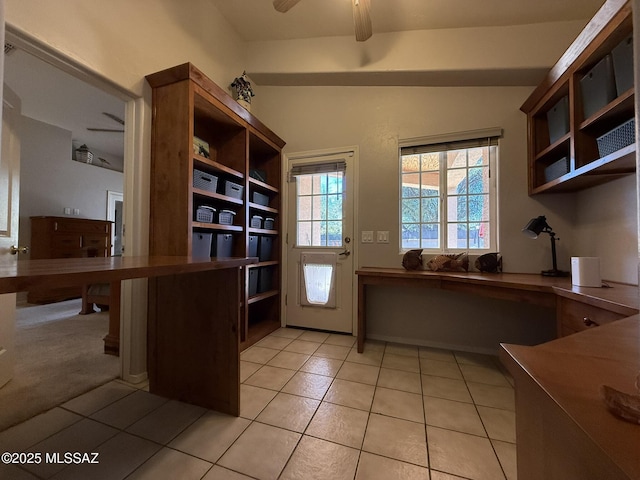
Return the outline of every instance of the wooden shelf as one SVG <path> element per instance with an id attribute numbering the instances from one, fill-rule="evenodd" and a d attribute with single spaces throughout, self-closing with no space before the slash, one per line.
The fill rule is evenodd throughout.
<path id="1" fill-rule="evenodd" d="M 618 44 L 632 33 L 631 2 L 627 0 L 607 0 L 602 7 L 537 88 L 521 107 L 522 111 L 527 114 L 529 135 L 528 154 L 528 185 L 529 195 L 544 193 L 570 192 L 587 188 L 607 182 L 635 172 L 635 143 L 604 157 L 600 157 L 597 139 L 634 117 L 634 104 L 635 96 L 633 88 L 621 93 L 612 101 L 587 118 L 583 118 L 583 103 L 581 89 L 581 78 L 596 64 L 612 51 Z M 547 113 L 564 96 L 568 96 L 568 113 L 569 131 L 550 145 L 550 131 Z M 567 173 L 548 181 L 548 174 L 545 170 L 556 162 L 560 165 L 566 161 L 568 166 Z"/>
<path id="2" fill-rule="evenodd" d="M 238 334 L 241 346 L 245 348 L 280 325 L 280 309 L 279 294 L 281 286 L 280 253 L 280 232 L 277 227 L 269 230 L 249 228 L 251 215 L 256 212 L 265 212 L 276 218 L 281 208 L 281 151 L 285 142 L 236 102 L 222 89 L 191 64 L 187 63 L 146 76 L 153 90 L 150 251 L 154 255 L 192 255 L 194 232 L 232 234 L 211 239 L 222 242 L 215 247 L 231 245 L 232 256 L 247 257 L 250 243 L 249 234 L 268 235 L 271 242 L 272 260 L 258 265 L 272 268 L 272 291 L 248 299 L 249 269 L 244 267 L 241 297 L 238 306 L 241 312 Z M 193 187 L 192 182 L 194 168 L 218 176 L 218 187 L 228 180 L 242 186 L 242 196 L 238 198 Z M 193 221 L 195 210 L 201 204 L 221 210 L 228 209 L 235 213 L 233 226 Z M 193 153 L 193 136 L 209 146 L 208 157 Z M 249 202 L 255 191 L 269 196 L 269 206 Z M 262 182 L 248 176 L 252 170 L 260 170 L 267 181 Z M 212 248 L 212 257 L 217 252 Z"/>
<path id="3" fill-rule="evenodd" d="M 195 228 L 206 230 L 219 231 L 241 232 L 245 229 L 243 226 L 235 225 L 224 225 L 213 223 L 193 222 L 192 225 Z"/>
<path id="4" fill-rule="evenodd" d="M 243 179 L 245 177 L 244 174 L 226 166 L 202 156 L 194 154 L 194 161 L 199 164 L 208 166 L 217 171 L 223 173 L 233 176 L 239 179 Z"/>

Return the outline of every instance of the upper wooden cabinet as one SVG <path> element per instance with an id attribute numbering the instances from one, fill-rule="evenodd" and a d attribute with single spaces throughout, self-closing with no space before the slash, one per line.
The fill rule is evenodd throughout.
<path id="1" fill-rule="evenodd" d="M 632 47 L 632 19 L 631 0 L 607 0 L 601 8 L 532 94 L 520 108 L 528 117 L 528 190 L 530 195 L 546 192 L 561 192 L 574 191 L 606 182 L 635 172 L 635 140 L 619 149 L 617 143 L 625 132 L 633 134 L 634 102 Z"/>
<path id="2" fill-rule="evenodd" d="M 222 257 L 259 257 L 261 262 L 245 267 L 240 337 L 241 347 L 245 348 L 280 326 L 280 302 L 281 150 L 286 143 L 235 101 L 222 89 L 191 64 L 187 63 L 147 76 L 147 80 L 153 89 L 152 144 L 150 216 L 150 254 Z"/>

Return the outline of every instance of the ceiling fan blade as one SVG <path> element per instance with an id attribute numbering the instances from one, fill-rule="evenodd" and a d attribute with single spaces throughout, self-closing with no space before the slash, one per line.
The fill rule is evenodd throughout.
<path id="1" fill-rule="evenodd" d="M 353 14 L 355 31 L 356 41 L 365 41 L 372 36 L 372 27 L 370 15 L 370 0 L 352 0 L 353 4 Z"/>
<path id="2" fill-rule="evenodd" d="M 113 114 L 106 112 L 102 112 L 102 114 L 122 125 L 126 125 L 125 124 L 124 120 Z"/>
<path id="3" fill-rule="evenodd" d="M 93 128 L 87 127 L 87 130 L 95 132 L 103 132 L 118 133 L 122 133 L 125 131 L 122 129 L 113 129 L 97 128 Z"/>
<path id="4" fill-rule="evenodd" d="M 273 0 L 273 5 L 275 9 L 279 12 L 284 13 L 286 12 L 298 3 L 301 0 Z"/>

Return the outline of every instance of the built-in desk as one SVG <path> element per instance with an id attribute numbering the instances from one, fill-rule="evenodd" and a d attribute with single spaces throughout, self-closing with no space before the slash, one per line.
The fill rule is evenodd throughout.
<path id="1" fill-rule="evenodd" d="M 638 313 L 639 298 L 637 286 L 611 283 L 612 288 L 573 287 L 569 278 L 546 277 L 538 274 L 453 272 L 410 271 L 400 268 L 363 267 L 355 272 L 358 277 L 358 352 L 363 351 L 366 334 L 366 315 L 367 285 L 386 285 L 441 289 L 514 301 L 556 308 L 558 296 L 616 313 L 623 317 Z"/>
<path id="2" fill-rule="evenodd" d="M 620 420 L 608 412 L 599 394 L 600 385 L 605 384 L 628 393 L 635 393 L 635 379 L 640 370 L 640 320 L 637 315 L 536 346 L 503 345 L 499 356 L 515 380 L 518 480 L 601 480 L 640 479 L 640 426 Z"/>
<path id="3" fill-rule="evenodd" d="M 215 259 L 167 256 L 163 257 L 126 257 L 37 260 L 14 261 L 0 265 L 0 294 L 26 291 L 32 288 L 79 286 L 89 283 L 105 283 L 117 284 L 124 279 L 149 278 L 148 313 L 148 360 L 150 392 L 239 416 L 239 323 L 243 275 L 239 274 L 241 266 L 257 262 L 257 258 L 235 258 Z M 163 308 L 155 308 L 160 298 L 173 298 L 169 309 L 163 301 Z"/>

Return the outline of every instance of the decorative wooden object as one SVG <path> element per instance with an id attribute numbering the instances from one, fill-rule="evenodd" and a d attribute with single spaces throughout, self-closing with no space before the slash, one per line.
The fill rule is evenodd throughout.
<path id="1" fill-rule="evenodd" d="M 214 239 L 221 234 L 232 234 L 232 256 L 248 257 L 250 236 L 258 235 L 271 238 L 272 258 L 246 268 L 238 305 L 242 307 L 240 334 L 241 348 L 246 348 L 280 326 L 280 269 L 281 151 L 285 143 L 248 111 L 244 109 L 223 90 L 191 64 L 187 63 L 147 76 L 147 80 L 153 89 L 150 250 L 153 255 L 194 255 L 194 236 L 211 233 Z M 231 226 L 197 221 L 196 210 L 202 204 L 219 210 L 232 210 L 235 214 Z M 272 275 L 271 290 L 249 296 L 249 271 L 258 267 L 261 273 Z M 218 187 L 212 191 L 194 186 L 194 170 L 217 177 Z M 275 225 L 272 229 L 252 228 L 249 219 L 255 215 L 275 217 Z M 242 188 L 241 195 L 233 196 L 223 187 L 227 180 Z M 268 206 L 253 202 L 255 192 L 268 196 Z M 254 178 L 256 170 L 266 177 L 261 180 Z M 198 138 L 198 150 L 194 151 L 194 137 Z M 208 151 L 200 149 L 200 145 L 208 145 Z"/>
<path id="2" fill-rule="evenodd" d="M 528 115 L 528 190 L 530 195 L 548 192 L 566 192 L 591 187 L 635 172 L 635 143 L 600 158 L 596 139 L 634 117 L 634 87 L 625 92 L 619 92 L 615 99 L 590 116 L 585 116 L 580 81 L 590 70 L 632 32 L 631 0 L 607 0 L 591 21 L 522 106 L 521 110 Z M 550 138 L 549 125 L 547 114 L 564 96 L 568 96 L 569 131 L 556 139 Z M 544 171 L 553 165 L 558 166 L 564 158 L 568 164 L 567 172 L 551 179 Z"/>

